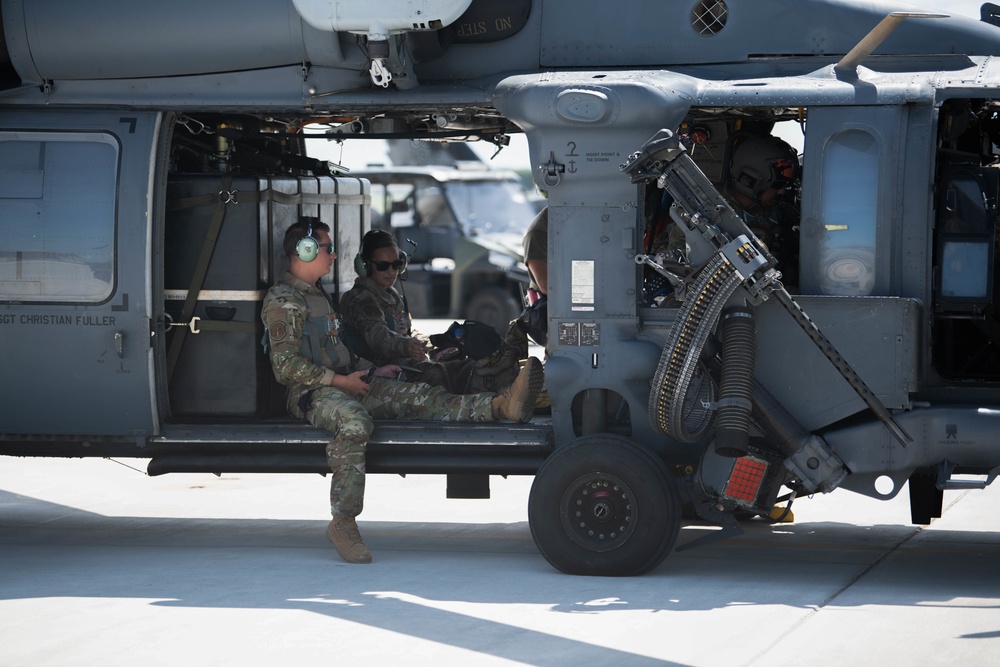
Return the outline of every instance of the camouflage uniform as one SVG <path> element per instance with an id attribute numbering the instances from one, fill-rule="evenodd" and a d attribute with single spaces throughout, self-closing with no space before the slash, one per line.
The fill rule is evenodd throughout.
<path id="1" fill-rule="evenodd" d="M 373 377 L 368 394 L 360 397 L 330 385 L 335 374 L 346 374 L 373 366 L 369 361 L 354 359 L 338 334 L 340 319 L 325 292 L 286 272 L 283 280 L 270 289 L 263 303 L 262 318 L 268 333 L 272 369 L 277 380 L 288 387 L 287 408 L 292 415 L 331 432 L 333 436 L 325 449 L 332 474 L 330 498 L 332 514 L 356 517 L 363 508 L 366 445 L 374 427 L 373 419 L 395 418 L 446 421 L 493 421 L 491 402 L 494 394 L 450 395 L 440 388 Z"/>
<path id="2" fill-rule="evenodd" d="M 529 289 L 536 291 L 540 296 L 535 302 L 523 310 L 518 319 L 512 322 L 506 337 L 507 343 L 515 348 L 517 357 L 522 359 L 528 356 L 528 336 L 541 345 L 547 347 L 547 294 L 542 293 L 529 266 Z M 548 205 L 533 219 L 522 239 L 523 256 L 526 266 L 529 262 L 538 261 L 548 263 Z"/>
<path id="3" fill-rule="evenodd" d="M 782 272 L 782 282 L 786 287 L 793 288 L 798 286 L 799 264 L 799 233 L 800 211 L 794 204 L 782 201 L 770 208 L 759 207 L 750 211 L 736 209 L 746 224 L 764 244 L 777 261 L 777 268 Z"/>
<path id="4" fill-rule="evenodd" d="M 343 295 L 340 302 L 340 312 L 344 315 L 345 331 L 352 350 L 379 365 L 394 364 L 415 369 L 418 373 L 407 373 L 407 379 L 443 388 L 449 392 L 464 393 L 458 380 L 465 364 L 462 360 L 442 363 L 426 360 L 414 360 L 406 353 L 405 346 L 410 337 L 424 339 L 412 332 L 409 313 L 405 310 L 402 296 L 392 287 L 386 289 L 377 284 L 371 277 L 359 277 L 352 288 Z"/>
<path id="5" fill-rule="evenodd" d="M 339 307 L 347 326 L 358 332 L 373 355 L 368 357 L 375 364 L 398 364 L 407 365 L 407 361 L 413 362 L 406 353 L 405 346 L 411 335 L 410 318 L 404 307 L 403 299 L 394 288 L 384 289 L 370 277 L 357 277 L 353 287 L 342 296 Z"/>
<path id="6" fill-rule="evenodd" d="M 534 260 L 547 262 L 548 258 L 548 207 L 546 206 L 531 222 L 522 240 L 522 245 L 524 261 Z M 540 290 L 529 270 L 530 284 L 531 289 Z"/>
<path id="7" fill-rule="evenodd" d="M 797 288 L 799 271 L 799 227 L 801 214 L 797 205 L 785 199 L 778 200 L 773 206 L 765 207 L 757 203 L 746 209 L 740 205 L 728 186 L 724 194 L 731 206 L 747 226 L 765 246 L 777 262 L 777 268 L 782 272 L 782 282 L 788 288 Z"/>

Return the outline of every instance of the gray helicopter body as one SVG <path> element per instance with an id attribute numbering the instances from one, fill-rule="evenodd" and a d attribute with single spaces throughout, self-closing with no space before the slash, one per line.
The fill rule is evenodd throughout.
<path id="1" fill-rule="evenodd" d="M 1000 113 L 1000 29 L 989 5 L 982 21 L 920 13 L 903 3 L 836 0 L 648 0 L 617 4 L 590 0 L 361 2 L 271 0 L 154 3 L 1 0 L 0 79 L 0 454 L 31 456 L 133 456 L 151 459 L 149 472 L 324 471 L 326 434 L 289 418 L 260 345 L 260 299 L 287 266 L 280 243 L 285 228 L 303 214 L 330 222 L 340 257 L 325 287 L 334 297 L 351 286 L 353 256 L 371 221 L 371 184 L 309 155 L 309 142 L 394 138 L 505 143 L 511 133 L 526 133 L 535 184 L 547 194 L 549 210 L 548 389 L 552 413 L 523 426 L 379 423 L 369 450 L 369 472 L 448 474 L 450 496 L 484 495 L 490 474 L 536 474 L 528 511 L 537 545 L 554 567 L 584 574 L 640 574 L 658 565 L 674 546 L 683 506 L 734 531 L 739 512 L 767 514 L 784 489 L 795 495 L 845 489 L 888 500 L 908 485 L 915 522 L 940 516 L 942 489 L 988 485 L 1000 470 L 1000 369 L 996 242 Z M 733 144 L 748 134 L 794 137 L 801 168 L 786 196 L 798 215 L 779 244 L 738 214 L 727 191 Z M 653 241 L 658 224 L 675 230 L 678 254 L 661 253 Z"/>

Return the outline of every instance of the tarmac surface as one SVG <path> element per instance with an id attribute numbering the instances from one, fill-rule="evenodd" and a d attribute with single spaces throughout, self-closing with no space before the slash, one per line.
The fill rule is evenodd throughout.
<path id="1" fill-rule="evenodd" d="M 638 578 L 574 577 L 557 572 L 536 550 L 526 520 L 531 477 L 492 477 L 489 500 L 446 500 L 444 477 L 369 475 L 365 510 L 358 523 L 375 560 L 371 565 L 344 564 L 326 540 L 328 479 L 319 475 L 241 475 L 177 474 L 147 478 L 144 460 L 0 458 L 0 667 L 287 665 L 457 665 L 769 667 L 773 666 L 995 665 L 1000 644 L 1000 483 L 983 490 L 945 491 L 943 517 L 924 527 L 910 525 L 907 490 L 886 502 L 843 491 L 795 501 L 795 523 L 744 522 L 744 535 L 668 555 L 662 566 Z M 680 546 L 717 529 L 696 522 L 681 528 Z M 451 321 L 418 321 L 425 334 L 445 330 Z"/>
<path id="2" fill-rule="evenodd" d="M 340 560 L 325 538 L 328 481 L 320 475 L 143 475 L 144 461 L 23 459 L 0 457 L 0 666 L 289 664 L 402 665 L 812 665 L 992 665 L 1000 651 L 1000 545 L 997 512 L 1000 488 L 945 492 L 945 515 L 926 528 L 909 525 L 906 493 L 884 503 L 844 491 L 796 501 L 794 524 L 747 521 L 743 536 L 671 554 L 659 568 L 638 578 L 573 577 L 556 572 L 537 552 L 526 521 L 530 477 L 493 478 L 489 500 L 447 500 L 444 477 L 369 475 L 366 509 L 358 524 L 375 556 L 372 565 L 349 565 Z M 714 528 L 694 523 L 681 529 L 680 545 Z"/>

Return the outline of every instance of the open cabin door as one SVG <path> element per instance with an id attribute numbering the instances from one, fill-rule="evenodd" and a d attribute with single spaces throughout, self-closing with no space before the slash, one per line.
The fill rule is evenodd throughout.
<path id="1" fill-rule="evenodd" d="M 160 117 L 157 113 L 32 110 L 0 113 L 0 374 L 0 435 L 65 434 L 144 437 L 157 429 L 152 397 L 150 335 L 150 229 L 152 209 L 152 174 Z"/>

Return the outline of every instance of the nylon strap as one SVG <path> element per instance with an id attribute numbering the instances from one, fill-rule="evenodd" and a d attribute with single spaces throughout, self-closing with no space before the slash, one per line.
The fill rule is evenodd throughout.
<path id="1" fill-rule="evenodd" d="M 200 293 L 225 215 L 226 206 L 231 197 L 224 197 L 223 192 L 228 195 L 233 176 L 228 172 L 223 178 L 221 190 L 218 194 L 212 195 L 216 206 L 201 251 L 181 313 L 181 322 L 188 322 L 192 318 L 198 295 Z M 171 379 L 187 333 L 187 328 L 178 328 L 172 340 L 168 351 L 167 364 L 168 381 Z"/>
<path id="2" fill-rule="evenodd" d="M 296 193 L 292 194 L 279 192 L 269 188 L 262 191 L 239 191 L 229 192 L 228 187 L 218 194 L 213 193 L 172 200 L 167 203 L 167 211 L 173 211 L 201 207 L 219 203 L 221 197 L 225 196 L 229 200 L 225 203 L 239 204 L 243 203 L 252 204 L 271 201 L 281 204 L 292 205 L 312 204 L 317 205 L 329 204 L 334 205 L 357 205 L 362 206 L 370 203 L 370 195 L 349 195 L 329 193 Z"/>
<path id="3" fill-rule="evenodd" d="M 193 333 L 200 333 L 203 331 L 219 331 L 249 333 L 257 333 L 256 324 L 252 322 L 217 320 L 213 320 L 200 318 L 196 318 L 193 324 L 185 328 Z"/>

